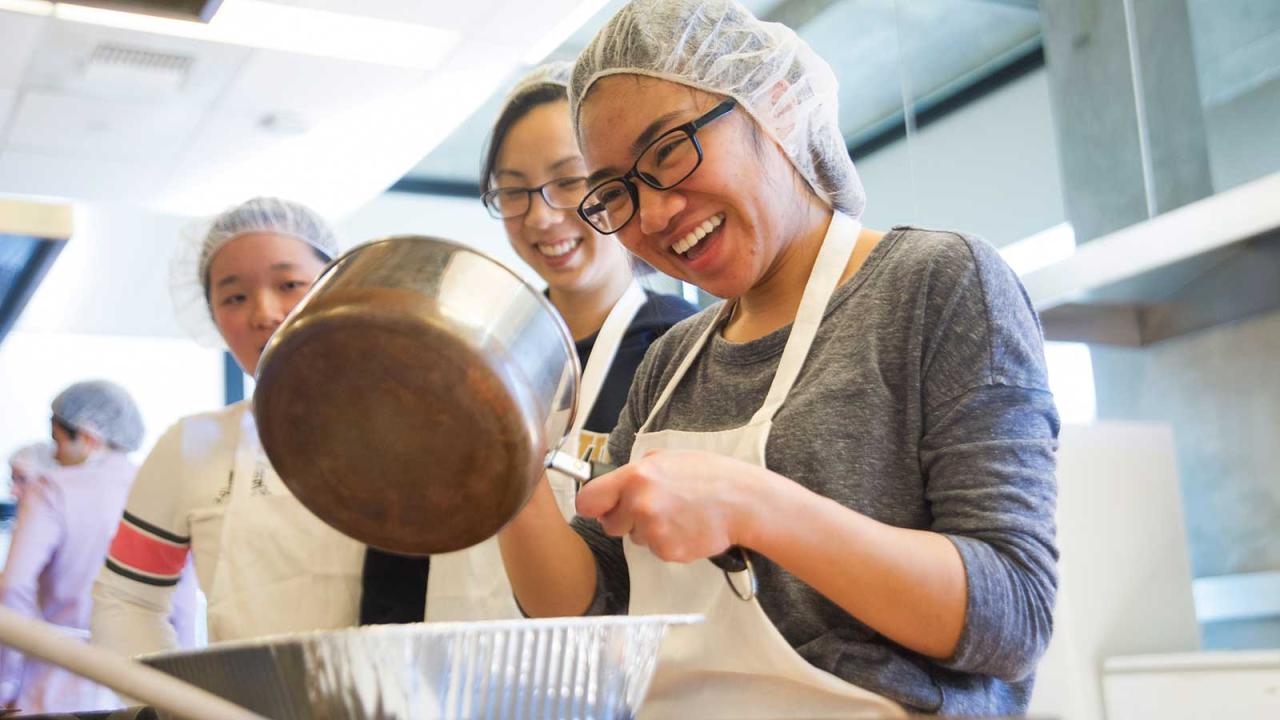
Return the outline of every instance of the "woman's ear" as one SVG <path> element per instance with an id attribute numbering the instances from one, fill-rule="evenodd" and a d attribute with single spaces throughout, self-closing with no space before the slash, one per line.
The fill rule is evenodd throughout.
<path id="1" fill-rule="evenodd" d="M 108 443 L 102 438 L 94 432 L 86 430 L 80 430 L 77 434 L 77 441 L 81 443 L 87 455 L 108 447 Z"/>

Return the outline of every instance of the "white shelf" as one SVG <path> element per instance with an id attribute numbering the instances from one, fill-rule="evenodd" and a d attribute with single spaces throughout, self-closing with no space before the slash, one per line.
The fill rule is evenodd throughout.
<path id="1" fill-rule="evenodd" d="M 1217 250 L 1280 228 L 1280 172 L 1196 202 L 1081 245 L 1071 257 L 1026 275 L 1023 282 L 1036 308 L 1041 310 L 1084 299 L 1089 292 Z"/>
<path id="2" fill-rule="evenodd" d="M 1280 173 L 1275 173 L 1083 244 L 1070 257 L 1022 276 L 1031 300 L 1042 316 L 1048 338 L 1128 345 L 1147 344 L 1280 307 Z"/>

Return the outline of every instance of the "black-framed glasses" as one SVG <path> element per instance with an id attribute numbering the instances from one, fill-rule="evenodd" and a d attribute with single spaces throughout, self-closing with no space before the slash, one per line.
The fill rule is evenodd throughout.
<path id="1" fill-rule="evenodd" d="M 529 210 L 533 194 L 540 194 L 548 206 L 555 209 L 567 210 L 576 208 L 586 191 L 586 177 L 565 177 L 554 179 L 534 188 L 514 187 L 495 188 L 483 194 L 482 200 L 490 215 L 496 219 L 512 219 L 525 215 Z"/>
<path id="2" fill-rule="evenodd" d="M 630 170 L 622 176 L 608 179 L 592 188 L 578 206 L 578 215 L 601 234 L 615 234 L 633 218 L 639 207 L 639 194 L 635 179 L 659 191 L 671 190 L 695 172 L 703 160 L 703 152 L 696 135 L 697 131 L 714 120 L 730 112 L 737 104 L 729 98 L 698 118 L 666 132 L 653 141 L 642 151 Z"/>

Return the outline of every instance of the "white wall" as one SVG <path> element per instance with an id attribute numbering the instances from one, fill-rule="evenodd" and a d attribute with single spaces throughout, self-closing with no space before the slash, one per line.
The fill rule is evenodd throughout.
<path id="1" fill-rule="evenodd" d="M 519 257 L 510 246 L 501 221 L 490 218 L 479 199 L 430 196 L 401 193 L 385 193 L 340 222 L 337 227 L 344 243 L 350 245 L 396 234 L 418 234 L 435 236 L 466 244 L 486 253 L 515 270 L 537 287 L 545 284 Z"/>
<path id="2" fill-rule="evenodd" d="M 221 353 L 180 338 L 156 338 L 13 331 L 0 347 L 0 450 L 5 458 L 18 447 L 33 441 L 50 439 L 50 402 L 65 387 L 80 380 L 102 378 L 119 383 L 129 391 L 142 412 L 146 432 L 144 446 L 134 459 L 141 460 L 162 431 L 182 416 L 222 406 L 223 380 Z"/>
<path id="3" fill-rule="evenodd" d="M 157 214 L 129 206 L 77 202 L 74 215 L 74 231 L 20 317 L 16 329 L 29 331 L 152 337 L 185 337 L 174 317 L 169 291 L 169 259 L 183 237 L 200 229 L 192 218 Z"/>

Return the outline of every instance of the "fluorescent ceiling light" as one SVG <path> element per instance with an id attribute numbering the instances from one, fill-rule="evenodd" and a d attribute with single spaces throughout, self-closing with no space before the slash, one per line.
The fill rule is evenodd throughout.
<path id="1" fill-rule="evenodd" d="M 458 43 L 458 33 L 423 25 L 391 21 L 252 0 L 225 0 L 208 24 L 95 8 L 30 0 L 0 0 L 0 9 L 53 16 L 65 20 L 169 36 L 392 66 L 425 69 L 435 68 Z"/>
<path id="2" fill-rule="evenodd" d="M 0 0 L 0 10 L 5 10 L 36 15 L 48 15 L 52 13 L 52 4 L 46 0 Z"/>
<path id="3" fill-rule="evenodd" d="M 525 65 L 536 65 L 542 62 L 605 5 L 608 0 L 583 0 L 575 9 L 570 12 L 527 52 L 522 61 Z"/>

